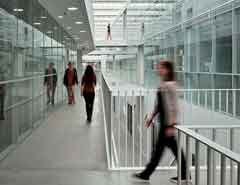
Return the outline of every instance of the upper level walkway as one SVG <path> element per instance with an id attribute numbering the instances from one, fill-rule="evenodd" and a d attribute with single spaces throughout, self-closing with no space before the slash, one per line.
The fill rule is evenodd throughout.
<path id="1" fill-rule="evenodd" d="M 138 47 L 140 43 L 136 42 L 129 42 L 122 40 L 114 41 L 116 40 L 98 40 L 97 42 L 96 40 L 96 44 L 95 42 L 97 48 L 100 47 L 108 47 L 112 48 L 110 47 L 117 48 L 115 47 L 119 48 L 124 47 L 122 48 L 129 47 Z"/>

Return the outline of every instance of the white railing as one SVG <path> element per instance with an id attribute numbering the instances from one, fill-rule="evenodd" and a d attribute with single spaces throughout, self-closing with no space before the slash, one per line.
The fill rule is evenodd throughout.
<path id="1" fill-rule="evenodd" d="M 179 144 L 186 152 L 188 171 L 190 175 L 190 170 L 194 170 L 196 184 L 200 184 L 200 168 L 203 176 L 206 172 L 202 171 L 207 169 L 207 183 L 215 185 L 217 181 L 217 176 L 220 171 L 221 177 L 221 182 L 223 185 L 227 182 L 234 184 L 239 183 L 239 168 L 240 159 L 238 146 L 240 143 L 238 136 L 238 131 L 240 134 L 240 120 L 237 119 L 238 109 L 236 102 L 239 89 L 184 89 L 178 90 L 180 95 L 179 102 L 180 111 L 179 120 L 182 125 L 176 127 L 179 133 L 178 140 Z M 156 93 L 156 89 L 133 89 L 121 90 L 116 87 L 110 87 L 106 80 L 102 77 L 102 88 L 104 107 L 106 131 L 106 138 L 109 155 L 109 168 L 113 170 L 138 170 L 143 169 L 145 165 L 149 160 L 156 138 L 159 124 L 156 122 L 155 126 L 151 129 L 144 128 L 144 116 L 152 110 Z M 172 165 L 174 160 L 173 156 L 167 154 L 160 164 L 158 169 L 176 169 L 176 165 Z M 231 178 L 226 179 L 226 174 L 229 172 Z M 226 157 L 231 161 L 226 164 Z M 183 140 L 186 144 L 182 146 Z"/>

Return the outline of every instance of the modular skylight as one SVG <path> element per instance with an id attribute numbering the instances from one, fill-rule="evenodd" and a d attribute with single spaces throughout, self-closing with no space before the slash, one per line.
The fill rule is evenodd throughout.
<path id="1" fill-rule="evenodd" d="M 21 8 L 16 8 L 12 10 L 15 12 L 23 12 L 25 10 Z"/>
<path id="2" fill-rule="evenodd" d="M 69 12 L 70 11 L 75 11 L 79 9 L 76 7 L 68 7 Z"/>

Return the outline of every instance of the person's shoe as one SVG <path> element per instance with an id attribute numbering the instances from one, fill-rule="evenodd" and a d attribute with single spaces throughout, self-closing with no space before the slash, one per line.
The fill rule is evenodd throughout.
<path id="1" fill-rule="evenodd" d="M 88 123 L 92 122 L 91 121 L 91 118 L 87 118 Z"/>
<path id="2" fill-rule="evenodd" d="M 149 182 L 149 177 L 146 177 L 141 174 L 141 173 L 136 173 L 131 176 L 138 181 L 143 182 Z"/>
<path id="3" fill-rule="evenodd" d="M 171 179 L 170 177 L 170 182 L 175 183 L 177 184 L 178 180 L 178 177 L 172 177 Z M 181 181 L 182 184 L 187 184 L 188 182 L 186 178 L 182 178 Z M 191 182 L 191 179 L 188 181 Z"/>

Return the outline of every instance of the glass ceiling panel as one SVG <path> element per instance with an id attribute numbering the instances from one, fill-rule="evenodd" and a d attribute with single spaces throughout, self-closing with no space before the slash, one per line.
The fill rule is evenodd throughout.
<path id="1" fill-rule="evenodd" d="M 162 25 L 166 25 L 172 22 L 172 12 L 173 8 L 177 1 L 178 0 L 94 0 L 93 5 L 94 12 L 95 30 L 95 36 L 98 38 L 94 38 L 97 40 L 101 38 L 102 40 L 106 38 L 107 30 L 107 24 L 111 24 L 112 35 L 118 36 L 118 35 L 122 34 L 123 24 L 123 18 L 122 14 L 124 9 L 127 8 L 127 28 L 129 32 L 136 31 L 134 32 L 139 32 L 141 28 L 142 22 L 148 25 L 151 24 L 155 25 L 154 29 L 159 29 Z M 160 24 L 157 27 L 155 24 Z"/>

